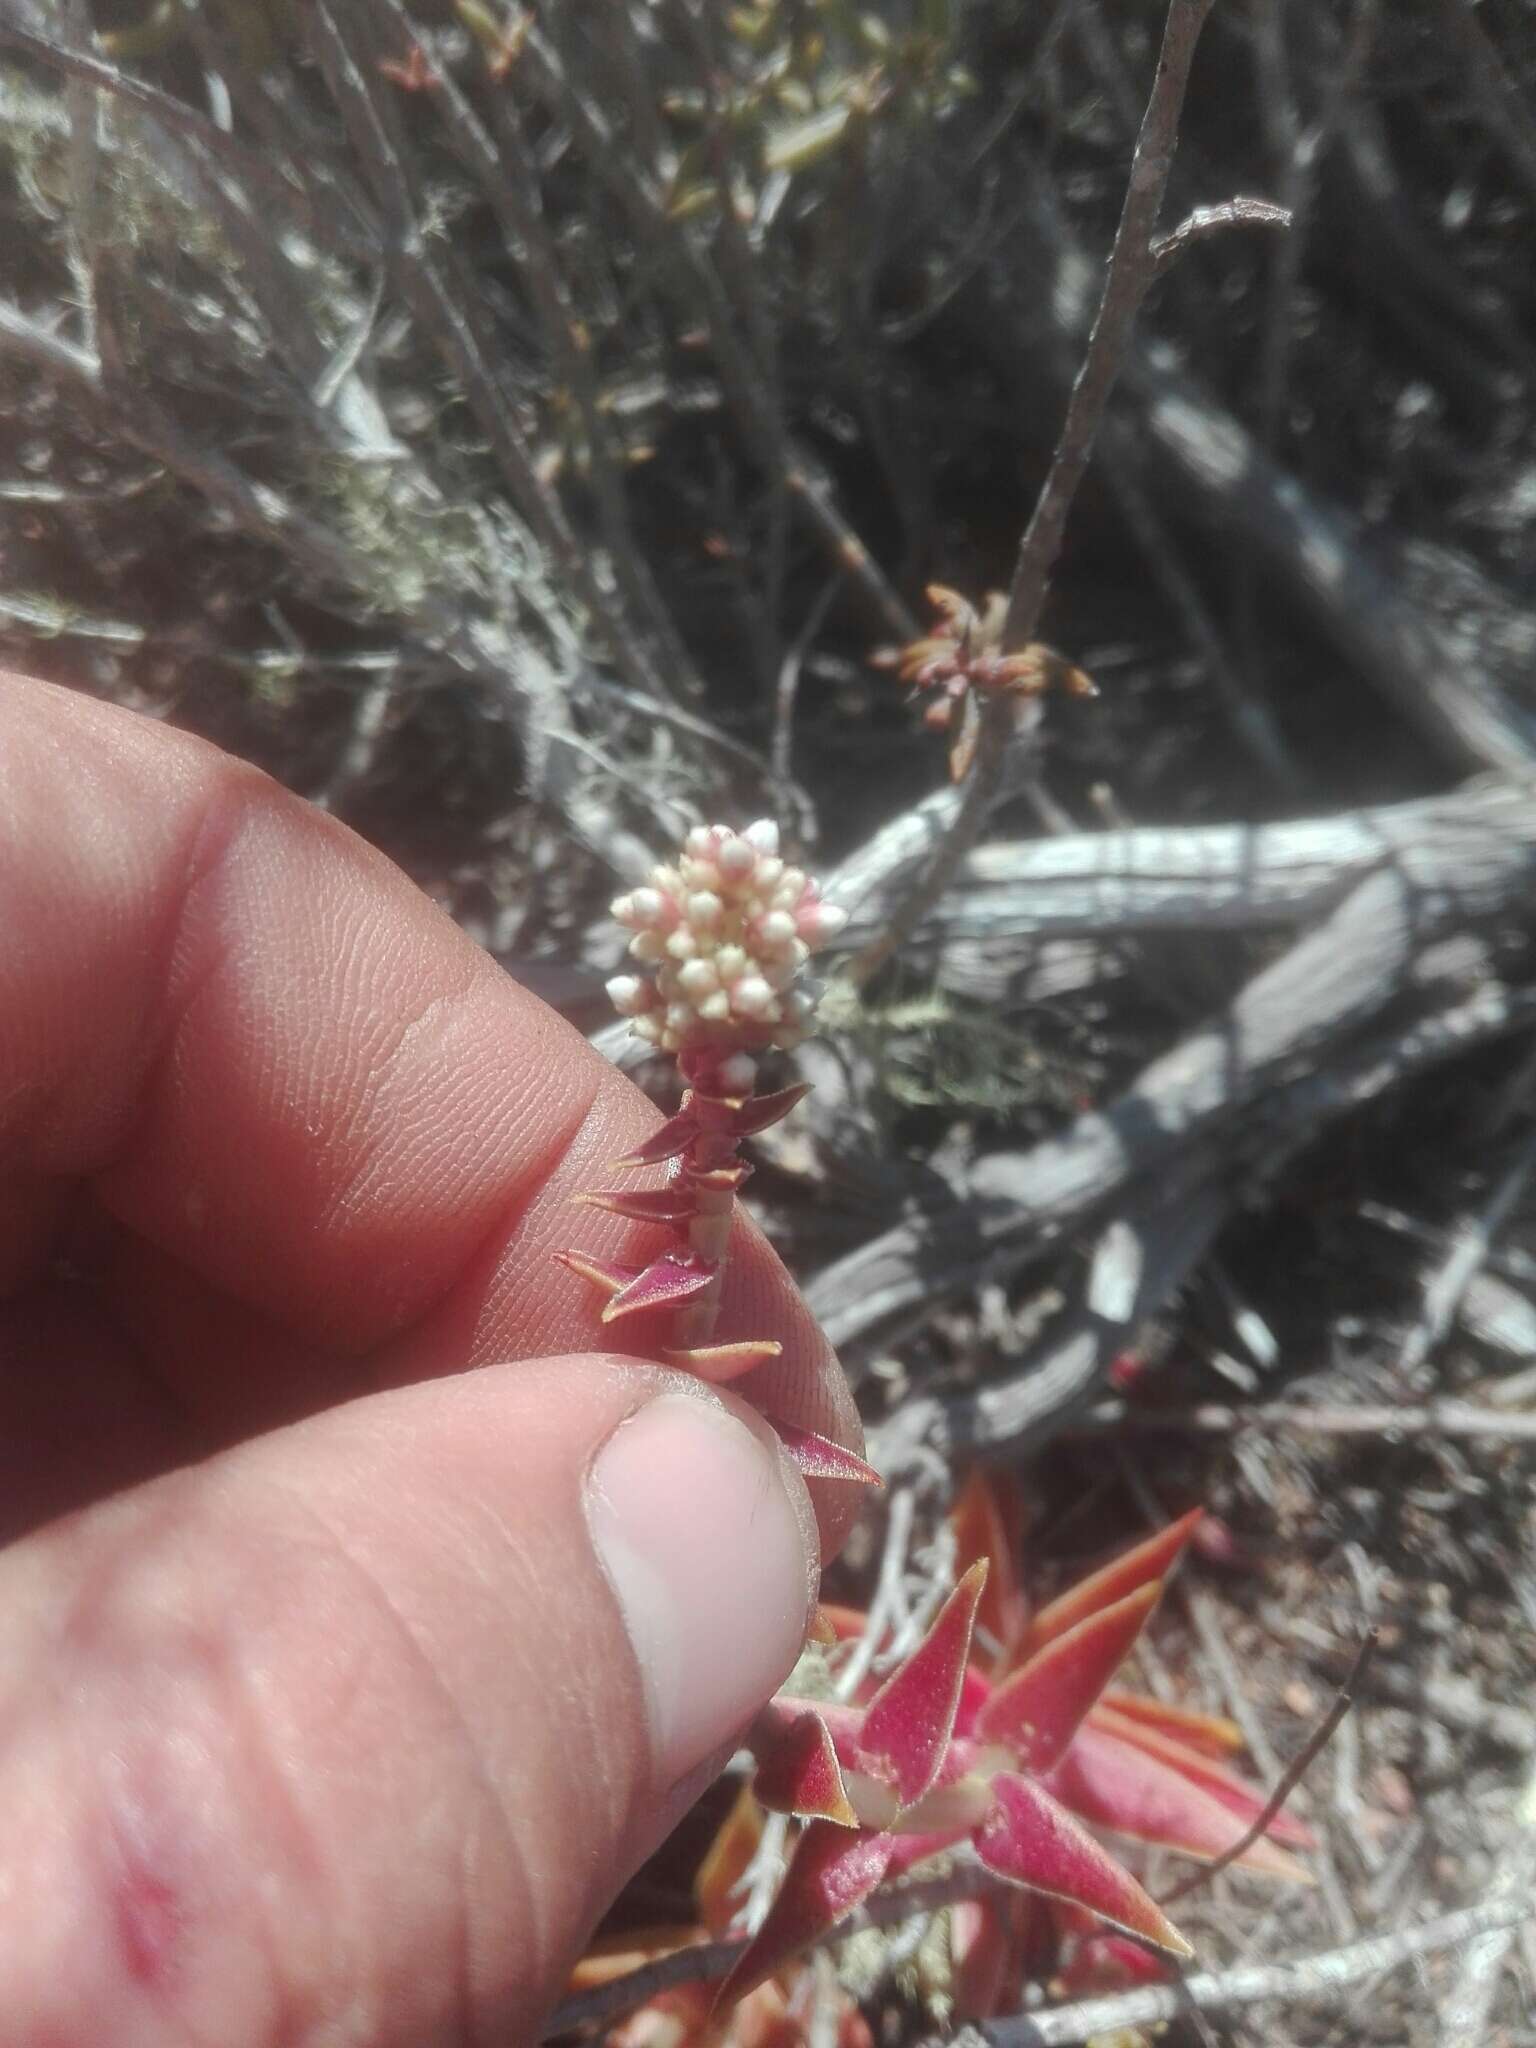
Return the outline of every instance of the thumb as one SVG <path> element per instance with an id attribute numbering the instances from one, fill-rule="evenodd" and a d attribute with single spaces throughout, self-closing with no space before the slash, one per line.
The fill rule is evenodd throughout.
<path id="1" fill-rule="evenodd" d="M 631 1360 L 583 1356 L 497 1367 L 359 1401 L 122 1496 L 17 1544 L 0 1563 L 0 2004 L 15 2042 L 111 2040 L 117 2048 L 257 2048 L 347 2041 L 389 2048 L 453 2041 L 528 2041 L 600 1910 L 676 1818 L 797 1654 L 813 1595 L 817 1534 L 803 1486 L 756 1415 L 719 1391 Z"/>

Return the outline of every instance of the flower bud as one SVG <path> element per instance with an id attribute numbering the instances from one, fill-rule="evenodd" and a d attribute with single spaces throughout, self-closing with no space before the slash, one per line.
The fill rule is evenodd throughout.
<path id="1" fill-rule="evenodd" d="M 635 1017 L 650 1006 L 650 990 L 645 982 L 634 976 L 620 975 L 609 979 L 606 984 L 606 992 L 616 1011 L 622 1016 Z"/>
<path id="2" fill-rule="evenodd" d="M 730 880 L 740 881 L 751 873 L 756 863 L 756 851 L 743 840 L 733 836 L 722 843 L 715 856 L 715 862 L 722 876 Z"/>

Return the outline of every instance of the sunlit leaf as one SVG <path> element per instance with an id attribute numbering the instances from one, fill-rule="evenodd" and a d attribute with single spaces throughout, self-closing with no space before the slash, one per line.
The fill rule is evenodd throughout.
<path id="1" fill-rule="evenodd" d="M 950 1595 L 923 1641 L 878 1689 L 865 1714 L 860 1745 L 872 1768 L 889 1784 L 904 1807 L 914 1805 L 936 1781 L 952 1735 L 970 1648 L 975 1614 L 986 1579 L 987 1565 L 982 1560 L 971 1567 Z"/>
<path id="2" fill-rule="evenodd" d="M 847 1829 L 858 1825 L 858 1817 L 851 1805 L 832 1737 L 823 1718 L 811 1707 L 789 1720 L 776 1735 L 770 1748 L 759 1747 L 754 1789 L 758 1801 L 769 1810 L 804 1819 L 825 1819 Z"/>
<path id="3" fill-rule="evenodd" d="M 862 1459 L 842 1446 L 814 1432 L 768 1417 L 769 1421 L 790 1458 L 806 1478 L 843 1480 L 848 1482 L 880 1488 L 885 1484 L 879 1473 Z"/>
<path id="4" fill-rule="evenodd" d="M 808 1945 L 846 1918 L 881 1882 L 891 1859 L 892 1837 L 851 1831 L 818 1820 L 804 1830 L 778 1893 L 764 1923 L 721 1987 L 718 2005 L 725 2006 L 749 1992 Z"/>
<path id="5" fill-rule="evenodd" d="M 607 1301 L 600 1317 L 605 1324 L 633 1315 L 673 1309 L 693 1299 L 713 1284 L 717 1276 L 717 1268 L 693 1258 L 664 1253 L 638 1272 Z"/>
<path id="6" fill-rule="evenodd" d="M 811 1083 L 799 1083 L 774 1092 L 750 1098 L 730 1119 L 730 1130 L 735 1137 L 742 1138 L 757 1134 L 786 1117 L 811 1090 Z"/>
<path id="7" fill-rule="evenodd" d="M 1212 1792 L 1166 1762 L 1088 1720 L 1049 1778 L 1050 1790 L 1074 1812 L 1095 1826 L 1210 1862 L 1230 1849 L 1250 1825 Z M 1267 1839 L 1262 1839 L 1245 1852 L 1240 1864 L 1246 1869 L 1295 1882 L 1312 1882 L 1303 1864 Z"/>
<path id="8" fill-rule="evenodd" d="M 1189 1540 L 1204 1510 L 1196 1509 L 1114 1559 L 1086 1579 L 1079 1581 L 1037 1614 L 1031 1624 L 1022 1650 L 1029 1655 L 1091 1613 L 1111 1604 L 1152 1581 L 1165 1577 Z"/>
<path id="9" fill-rule="evenodd" d="M 629 1169 L 661 1163 L 684 1152 L 700 1132 L 700 1124 L 692 1109 L 692 1093 L 684 1095 L 681 1108 L 635 1149 L 614 1163 L 618 1168 Z"/>
<path id="10" fill-rule="evenodd" d="M 1039 1772 L 1050 1769 L 1066 1750 L 1088 1712 L 1125 1659 L 1155 1605 L 1161 1586 L 1156 1580 L 1095 1613 L 1048 1641 L 1026 1664 L 995 1688 L 976 1720 L 976 1733 L 982 1740 L 1004 1744 L 1024 1768 Z"/>
<path id="11" fill-rule="evenodd" d="M 1092 1724 L 1173 1769 L 1182 1777 L 1211 1794 L 1247 1828 L 1258 1818 L 1268 1800 L 1265 1792 L 1215 1760 L 1167 1736 L 1151 1722 L 1127 1717 L 1106 1698 L 1094 1711 Z M 1278 1842 L 1300 1849 L 1316 1849 L 1318 1839 L 1302 1821 L 1282 1811 L 1271 1821 L 1266 1832 Z"/>
<path id="12" fill-rule="evenodd" d="M 1003 1772 L 993 1782 L 993 1809 L 973 1838 L 980 1861 L 998 1874 L 1034 1890 L 1081 1905 L 1110 1923 L 1180 1956 L 1193 1951 L 1141 1886 L 1068 1810 L 1033 1780 Z"/>
<path id="13" fill-rule="evenodd" d="M 1188 1747 L 1217 1758 L 1240 1753 L 1245 1746 L 1241 1728 L 1229 1718 L 1177 1707 L 1141 1694 L 1110 1690 L 1105 1693 L 1101 1704 Z"/>

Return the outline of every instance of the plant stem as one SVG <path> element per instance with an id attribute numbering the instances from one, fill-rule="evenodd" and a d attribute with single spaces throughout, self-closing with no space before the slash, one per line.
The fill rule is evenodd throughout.
<path id="1" fill-rule="evenodd" d="M 1138 310 L 1160 269 L 1160 252 L 1153 240 L 1177 143 L 1178 128 L 1195 47 L 1215 0 L 1171 0 L 1155 77 L 1138 136 L 1123 208 L 1107 267 L 1103 293 L 1046 478 L 1019 546 L 1001 644 L 1004 652 L 1017 651 L 1035 639 L 1070 510 L 1090 459 L 1101 421 L 1128 352 Z M 986 703 L 979 743 L 961 806 L 932 863 L 893 910 L 885 931 L 856 957 L 845 973 L 854 987 L 860 989 L 907 940 L 950 883 L 982 832 L 1002 784 L 1004 756 L 1015 713 L 1010 700 L 995 696 Z"/>

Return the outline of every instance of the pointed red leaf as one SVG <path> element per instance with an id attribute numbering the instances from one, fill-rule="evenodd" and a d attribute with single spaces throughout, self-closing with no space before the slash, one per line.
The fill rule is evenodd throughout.
<path id="1" fill-rule="evenodd" d="M 846 1829 L 858 1826 L 858 1818 L 850 1801 L 831 1735 L 825 1723 L 813 1709 L 796 1714 L 776 1733 L 770 1747 L 761 1745 L 760 1730 L 754 1730 L 758 1761 L 752 1787 L 760 1804 L 771 1811 L 789 1814 L 801 1819 L 824 1819 Z"/>
<path id="2" fill-rule="evenodd" d="M 717 2000 L 717 2012 L 740 1998 L 852 1912 L 881 1882 L 891 1857 L 892 1837 L 849 1830 L 818 1820 L 805 1829 L 775 1901 L 763 1924 L 722 1985 Z"/>
<path id="3" fill-rule="evenodd" d="M 1164 1577 L 1188 1542 L 1204 1511 L 1198 1508 L 1116 1558 L 1089 1577 L 1074 1585 L 1035 1616 L 1023 1648 L 1029 1654 L 1086 1617 L 1154 1580 Z"/>
<path id="4" fill-rule="evenodd" d="M 578 1250 L 561 1250 L 551 1255 L 561 1264 L 611 1297 L 636 1278 L 640 1270 L 631 1264 L 600 1258 Z"/>
<path id="5" fill-rule="evenodd" d="M 621 1190 L 585 1192 L 575 1198 L 579 1203 L 637 1221 L 664 1224 L 680 1223 L 689 1219 L 697 1212 L 698 1204 L 693 1190 L 686 1182 L 676 1181 L 661 1189 L 645 1190 Z"/>
<path id="6" fill-rule="evenodd" d="M 1126 1718 L 1159 1731 L 1168 1738 L 1211 1757 L 1219 1758 L 1242 1752 L 1245 1740 L 1237 1723 L 1226 1717 L 1175 1707 L 1145 1695 L 1113 1690 L 1106 1692 L 1100 1704 Z"/>
<path id="7" fill-rule="evenodd" d="M 1170 1764 L 1088 1720 L 1049 1778 L 1050 1791 L 1066 1806 L 1094 1826 L 1210 1862 L 1227 1851 L 1252 1823 L 1239 1817 L 1208 1788 L 1197 1783 Z M 1241 1867 L 1289 1881 L 1311 1882 L 1308 1871 L 1296 1859 L 1267 1840 L 1259 1840 L 1239 1860 Z"/>
<path id="8" fill-rule="evenodd" d="M 768 1128 L 784 1118 L 811 1090 L 811 1083 L 799 1083 L 769 1094 L 751 1098 L 730 1118 L 730 1129 L 737 1138 L 748 1137 Z"/>
<path id="9" fill-rule="evenodd" d="M 791 1459 L 806 1478 L 833 1479 L 881 1488 L 885 1484 L 879 1473 L 861 1458 L 829 1439 L 769 1416 L 769 1421 Z"/>
<path id="10" fill-rule="evenodd" d="M 1083 1719 L 1125 1659 L 1156 1602 L 1162 1583 L 1155 1581 L 1085 1619 L 1045 1644 L 1026 1664 L 995 1689 L 977 1717 L 976 1732 L 981 1739 L 1006 1746 L 1024 1769 L 1040 1772 L 1050 1769 L 1067 1749 Z"/>
<path id="11" fill-rule="evenodd" d="M 970 2021 L 991 2019 L 1001 2008 L 1013 1950 L 1012 1933 L 1004 1907 L 1013 1895 L 1000 1893 L 995 1897 L 959 1901 L 950 1908 L 950 1958 L 955 2018 Z"/>
<path id="12" fill-rule="evenodd" d="M 666 1349 L 661 1353 L 665 1362 L 713 1384 L 723 1384 L 781 1355 L 782 1347 L 777 1340 L 749 1340 L 740 1342 L 681 1349 Z"/>
<path id="13" fill-rule="evenodd" d="M 684 1152 L 699 1133 L 700 1125 L 691 1107 L 692 1094 L 685 1094 L 681 1108 L 634 1151 L 614 1162 L 616 1168 L 629 1169 L 663 1162 Z"/>
<path id="14" fill-rule="evenodd" d="M 1021 1586 L 1019 1567 L 1023 1523 L 1022 1500 L 1015 1482 L 1005 1475 L 974 1466 L 948 1517 L 956 1542 L 956 1570 L 962 1571 L 979 1558 L 987 1559 L 990 1569 L 976 1625 L 996 1639 L 1003 1658 L 1022 1635 L 1028 1623 L 1028 1606 Z"/>
<path id="15" fill-rule="evenodd" d="M 708 1288 L 716 1278 L 718 1267 L 693 1259 L 665 1253 L 646 1266 L 612 1296 L 602 1310 L 601 1321 L 609 1323 L 634 1314 L 674 1308 L 690 1300 Z"/>
<path id="16" fill-rule="evenodd" d="M 992 1810 L 973 1838 L 980 1861 L 999 1875 L 1033 1890 L 1082 1905 L 1106 1921 L 1178 1955 L 1189 1955 L 1192 1950 L 1146 1892 L 1082 1824 L 1035 1781 L 1004 1772 L 993 1780 L 994 1802 Z"/>
<path id="17" fill-rule="evenodd" d="M 1150 1722 L 1134 1720 L 1108 1705 L 1108 1697 L 1093 1710 L 1093 1728 L 1115 1736 L 1175 1770 L 1178 1774 L 1212 1795 L 1247 1828 L 1257 1819 L 1268 1801 L 1265 1792 L 1228 1768 L 1163 1733 Z M 1317 1837 L 1302 1821 L 1282 1811 L 1272 1820 L 1266 1832 L 1274 1841 L 1306 1851 L 1317 1847 Z"/>
<path id="18" fill-rule="evenodd" d="M 1168 1980 L 1169 1967 L 1150 1951 L 1120 1935 L 1098 1934 L 1079 1941 L 1068 1964 L 1057 1972 L 1057 1980 L 1063 1991 L 1073 1995 L 1124 1990 Z"/>
<path id="19" fill-rule="evenodd" d="M 924 1640 L 881 1686 L 866 1711 L 859 1745 L 871 1771 L 891 1786 L 904 1808 L 914 1805 L 937 1780 L 953 1731 L 970 1649 L 976 1609 L 985 1583 L 986 1561 L 979 1561 L 970 1568 L 944 1604 Z"/>

